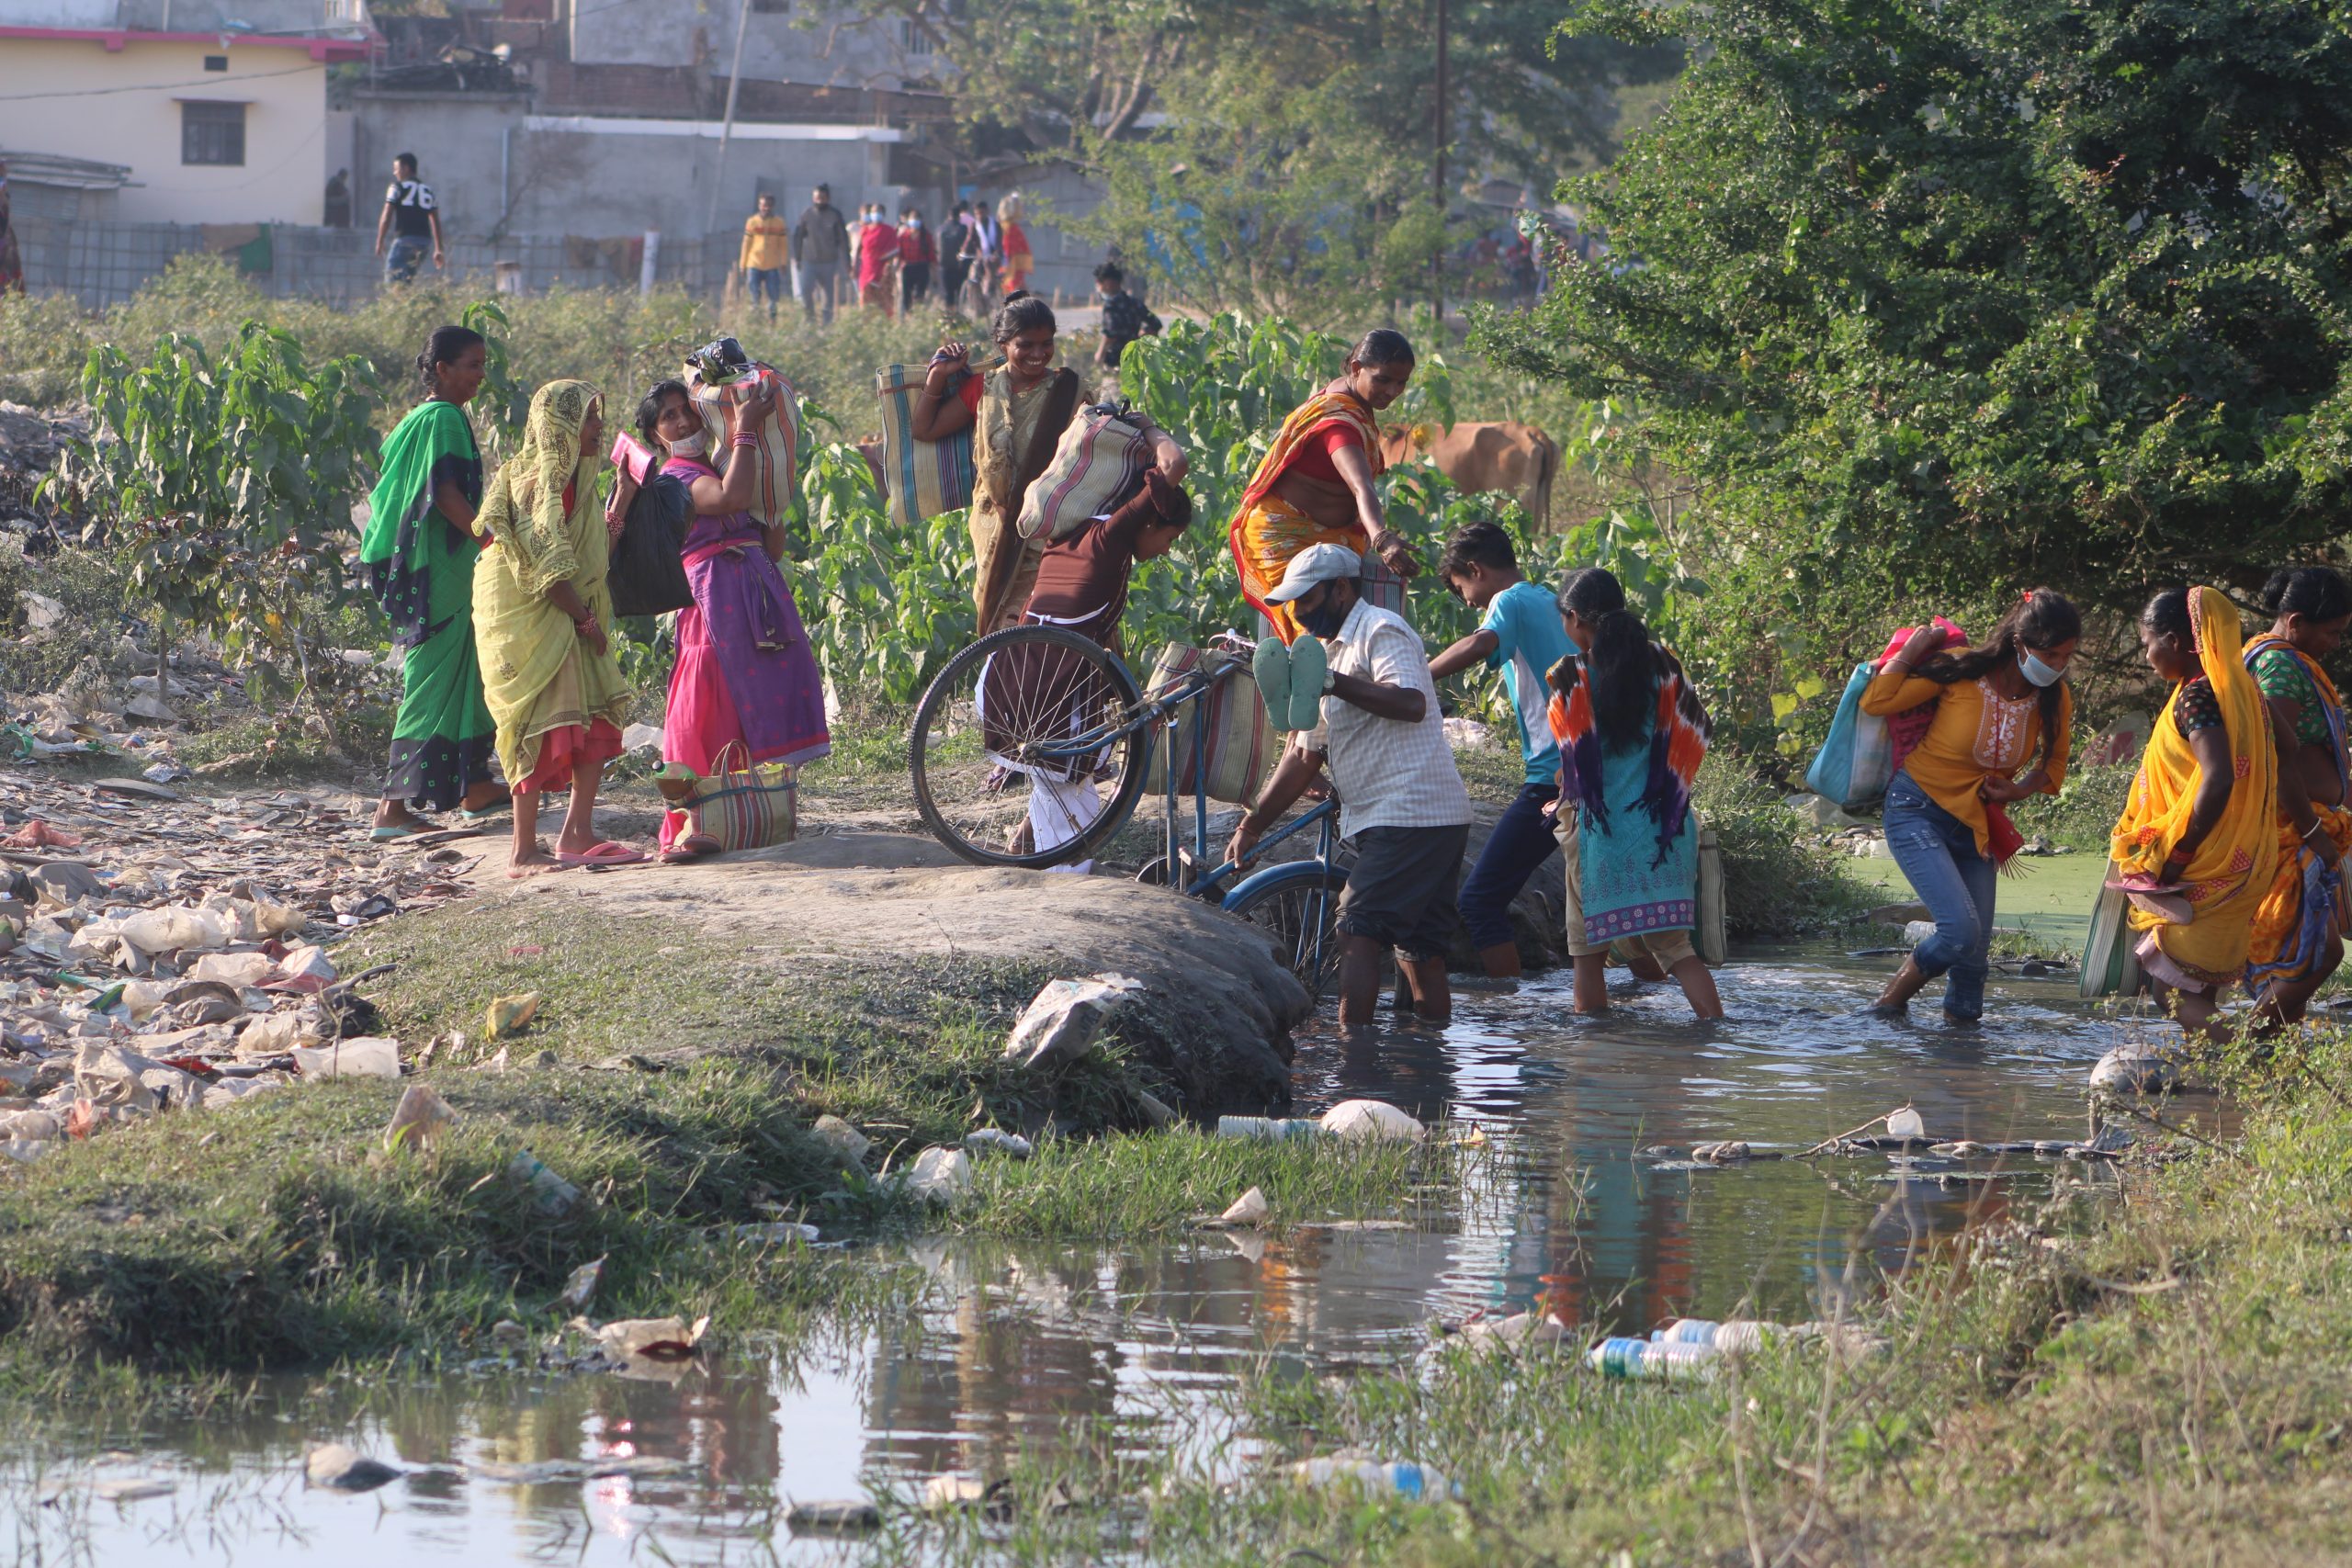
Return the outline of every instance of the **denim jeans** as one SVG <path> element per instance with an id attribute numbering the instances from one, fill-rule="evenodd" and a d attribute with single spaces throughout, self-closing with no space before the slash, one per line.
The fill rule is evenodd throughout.
<path id="1" fill-rule="evenodd" d="M 756 307 L 764 295 L 769 318 L 774 319 L 784 290 L 784 276 L 782 268 L 746 268 L 752 303 Z"/>
<path id="2" fill-rule="evenodd" d="M 1944 1010 L 1955 1019 L 1973 1021 L 1981 1017 L 1995 912 L 1996 869 L 1991 859 L 1977 850 L 1973 829 L 1934 803 L 1906 773 L 1897 772 L 1885 796 L 1883 826 L 1890 851 L 1935 922 L 1936 932 L 1915 948 L 1912 959 L 1928 977 L 1947 974 Z"/>
<path id="3" fill-rule="evenodd" d="M 835 316 L 835 284 L 839 270 L 837 264 L 795 263 L 795 282 L 808 321 L 831 322 Z"/>
<path id="4" fill-rule="evenodd" d="M 414 236 L 399 236 L 390 241 L 385 254 L 385 281 L 389 284 L 412 282 L 423 264 L 432 253 L 429 240 Z"/>
<path id="5" fill-rule="evenodd" d="M 1475 945 L 1482 951 L 1511 942 L 1513 939 L 1508 908 L 1533 874 L 1557 850 L 1550 818 L 1542 809 L 1557 796 L 1556 784 L 1526 784 L 1498 820 L 1464 885 L 1459 897 L 1460 914 Z"/>

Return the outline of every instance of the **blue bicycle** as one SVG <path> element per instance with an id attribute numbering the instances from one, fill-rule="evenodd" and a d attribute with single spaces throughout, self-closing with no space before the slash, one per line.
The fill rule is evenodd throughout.
<path id="1" fill-rule="evenodd" d="M 1176 886 L 1265 929 L 1311 994 L 1321 989 L 1337 962 L 1331 926 L 1347 872 L 1335 863 L 1338 802 L 1329 798 L 1266 835 L 1254 858 L 1261 868 L 1244 876 L 1238 863 L 1211 857 L 1208 798 L 1197 784 L 1207 773 L 1205 705 L 1184 716 L 1227 679 L 1249 679 L 1246 656 L 1214 650 L 1193 670 L 1147 693 L 1119 656 L 1079 633 L 1050 626 L 1023 626 L 990 634 L 957 654 L 932 682 L 916 708 L 907 747 L 917 806 L 928 828 L 952 852 L 977 864 L 1042 868 L 1088 862 L 1127 823 L 1151 783 L 1155 750 L 1166 807 L 1164 853 L 1143 869 L 1142 880 Z M 1266 863 L 1268 851 L 1312 825 L 1318 832 L 1313 857 Z M 1182 841 L 1181 779 L 1193 779 L 1191 844 Z"/>

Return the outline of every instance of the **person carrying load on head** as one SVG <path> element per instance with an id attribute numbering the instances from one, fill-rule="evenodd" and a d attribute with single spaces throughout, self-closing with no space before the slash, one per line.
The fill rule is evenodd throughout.
<path id="1" fill-rule="evenodd" d="M 1375 415 L 1405 391 L 1415 367 L 1415 350 L 1401 333 L 1381 328 L 1368 333 L 1348 354 L 1343 374 L 1290 413 L 1254 472 L 1229 528 L 1229 540 L 1244 595 L 1285 643 L 1295 643 L 1302 628 L 1294 607 L 1268 597 L 1296 555 L 1316 544 L 1334 544 L 1377 563 L 1365 573 L 1363 592 L 1378 608 L 1402 612 L 1402 582 L 1420 570 L 1408 540 L 1385 525 L 1374 479 L 1385 468 Z"/>

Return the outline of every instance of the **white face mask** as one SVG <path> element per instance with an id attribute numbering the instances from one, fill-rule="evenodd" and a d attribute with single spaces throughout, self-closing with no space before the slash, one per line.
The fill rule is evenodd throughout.
<path id="1" fill-rule="evenodd" d="M 693 434 L 667 442 L 667 451 L 672 457 L 698 457 L 703 454 L 707 433 L 698 429 Z"/>

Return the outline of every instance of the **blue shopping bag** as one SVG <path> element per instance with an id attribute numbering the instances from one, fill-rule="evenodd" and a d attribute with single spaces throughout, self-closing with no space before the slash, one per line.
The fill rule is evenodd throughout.
<path id="1" fill-rule="evenodd" d="M 1861 697 L 1877 671 L 1876 663 L 1866 660 L 1856 667 L 1841 695 L 1828 736 L 1805 774 L 1807 787 L 1849 812 L 1874 805 L 1883 798 L 1893 773 L 1891 742 L 1885 719 L 1861 712 Z"/>

